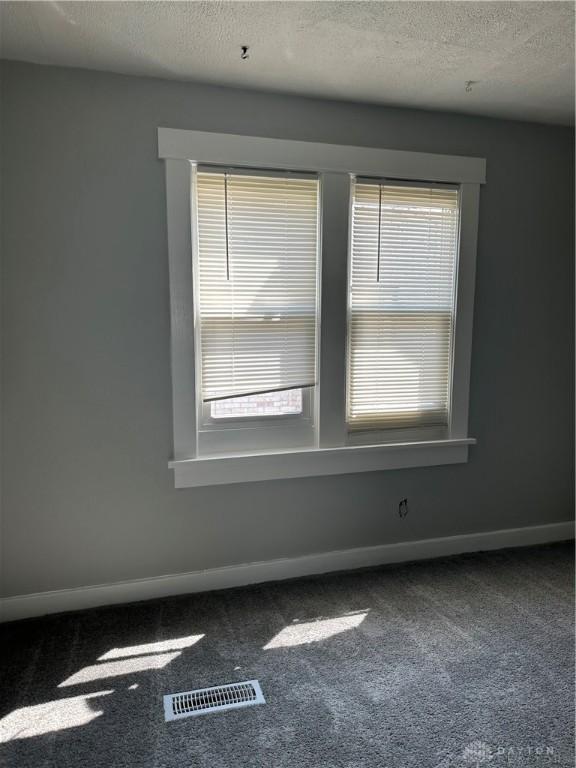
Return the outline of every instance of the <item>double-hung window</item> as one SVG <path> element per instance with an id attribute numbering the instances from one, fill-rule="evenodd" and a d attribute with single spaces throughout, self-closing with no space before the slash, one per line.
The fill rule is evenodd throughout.
<path id="1" fill-rule="evenodd" d="M 357 179 L 352 184 L 352 231 L 350 256 L 347 409 L 347 423 L 352 432 L 382 430 L 382 436 L 394 439 L 400 429 L 448 428 L 459 225 L 459 192 L 456 186 L 437 185 Z"/>
<path id="2" fill-rule="evenodd" d="M 192 201 L 197 234 L 193 257 L 196 305 L 199 430 L 198 438 L 201 450 L 226 451 L 314 444 L 314 396 L 318 379 L 317 362 L 319 236 L 319 181 L 317 175 L 200 167 L 194 172 Z"/>
<path id="3" fill-rule="evenodd" d="M 479 159 L 159 129 L 159 153 L 166 163 L 168 228 L 171 302 L 174 453 L 172 460 L 177 487 L 465 462 L 472 439 L 468 434 L 468 402 L 479 185 L 484 182 L 485 162 Z"/>

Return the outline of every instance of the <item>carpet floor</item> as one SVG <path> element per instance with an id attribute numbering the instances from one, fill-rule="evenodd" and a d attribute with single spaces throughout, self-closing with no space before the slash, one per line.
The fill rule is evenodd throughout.
<path id="1" fill-rule="evenodd" d="M 86 611 L 9 624 L 2 627 L 2 710 L 0 717 L 1 765 L 20 768 L 486 768 L 573 768 L 573 546 L 561 544 L 455 557 Z M 162 694 L 251 679 L 259 679 L 267 704 L 165 723 Z"/>

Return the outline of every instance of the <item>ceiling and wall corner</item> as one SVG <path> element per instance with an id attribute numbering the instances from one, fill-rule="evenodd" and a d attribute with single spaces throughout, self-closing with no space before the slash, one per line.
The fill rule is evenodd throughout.
<path id="1" fill-rule="evenodd" d="M 277 2 L 55 2 L 1 2 L 0 52 L 3 58 L 49 65 L 60 65 L 334 99 L 561 124 L 574 124 L 574 2 L 565 2 Z"/>

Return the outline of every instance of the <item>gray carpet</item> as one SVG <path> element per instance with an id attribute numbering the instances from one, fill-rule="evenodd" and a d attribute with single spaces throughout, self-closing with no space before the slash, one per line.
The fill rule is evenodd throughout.
<path id="1" fill-rule="evenodd" d="M 573 548 L 563 544 L 479 554 L 82 612 L 5 625 L 2 631 L 3 765 L 21 768 L 321 768 L 445 768 L 574 766 L 573 735 Z M 252 678 L 260 680 L 267 704 L 167 723 L 163 722 L 162 694 Z"/>

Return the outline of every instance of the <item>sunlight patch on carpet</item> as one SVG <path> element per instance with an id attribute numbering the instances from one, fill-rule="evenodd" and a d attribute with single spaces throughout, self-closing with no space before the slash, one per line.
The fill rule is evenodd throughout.
<path id="1" fill-rule="evenodd" d="M 365 611 L 342 615 L 340 617 L 301 622 L 296 621 L 283 629 L 262 648 L 265 650 L 284 647 L 291 647 L 325 640 L 358 627 L 364 620 L 369 612 Z"/>
<path id="2" fill-rule="evenodd" d="M 31 706 L 23 707 L 15 710 L 0 720 L 0 743 L 5 743 L 13 740 L 31 738 L 49 733 L 82 726 L 89 723 L 103 714 L 103 710 L 98 708 L 98 698 L 113 694 L 112 689 L 69 698 L 59 699 Z"/>
<path id="3" fill-rule="evenodd" d="M 205 636 L 204 634 L 199 634 L 178 638 L 162 640 L 155 642 L 132 646 L 115 648 L 111 649 L 98 658 L 99 661 L 103 661 L 134 656 L 139 656 L 147 654 L 160 653 L 175 650 L 179 650 L 190 647 L 195 644 Z"/>
<path id="4" fill-rule="evenodd" d="M 149 670 L 155 670 L 163 668 L 176 658 L 181 655 L 181 651 L 130 658 L 118 661 L 104 662 L 99 664 L 86 666 L 59 684 L 59 688 L 86 683 L 96 680 L 125 675 L 129 675 Z"/>

